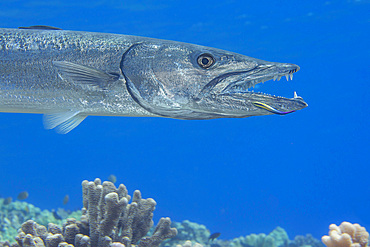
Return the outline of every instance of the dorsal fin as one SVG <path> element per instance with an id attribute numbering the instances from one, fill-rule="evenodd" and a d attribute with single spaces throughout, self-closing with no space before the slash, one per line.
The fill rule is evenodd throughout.
<path id="1" fill-rule="evenodd" d="M 19 29 L 31 29 L 46 30 L 63 30 L 60 28 L 50 26 L 42 25 L 33 25 L 35 26 L 23 27 L 19 27 Z"/>

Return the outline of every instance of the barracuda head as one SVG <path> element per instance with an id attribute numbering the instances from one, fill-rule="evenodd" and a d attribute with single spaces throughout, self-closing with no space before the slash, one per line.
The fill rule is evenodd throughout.
<path id="1" fill-rule="evenodd" d="M 286 114 L 306 107 L 308 105 L 294 92 L 294 98 L 287 98 L 252 92 L 251 88 L 260 83 L 270 80 L 279 80 L 283 75 L 288 80 L 293 78 L 293 74 L 299 70 L 298 65 L 290 64 L 269 62 L 234 53 L 212 48 L 176 42 L 154 40 L 149 42 L 135 44 L 125 53 L 121 62 L 121 69 L 125 77 L 128 91 L 137 103 L 152 113 L 166 117 L 184 119 L 203 119 L 241 117 L 274 114 Z"/>

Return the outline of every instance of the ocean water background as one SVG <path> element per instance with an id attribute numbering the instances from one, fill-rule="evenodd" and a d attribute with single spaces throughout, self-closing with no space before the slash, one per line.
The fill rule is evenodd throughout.
<path id="1" fill-rule="evenodd" d="M 269 232 L 277 226 L 285 228 L 291 238 L 298 234 L 311 233 L 318 238 L 327 233 L 329 224 L 350 221 L 370 228 L 370 161 L 369 116 L 370 0 L 308 1 L 240 1 L 232 0 L 210 1 L 178 1 L 96 0 L 92 1 L 52 0 L 1 0 L 0 5 L 0 26 L 12 28 L 33 25 L 52 25 L 68 30 L 121 33 L 194 43 L 228 50 L 264 60 L 299 64 L 301 68 L 292 81 L 266 82 L 259 90 L 292 98 L 295 90 L 310 104 L 307 108 L 289 115 L 201 121 L 190 121 L 156 118 L 89 117 L 76 129 L 64 136 L 43 129 L 41 115 L 0 113 L 0 196 L 16 198 L 19 192 L 27 190 L 30 195 L 27 201 L 43 209 L 63 207 L 72 210 L 82 208 L 81 183 L 84 179 L 92 180 L 97 177 L 107 179 L 110 174 L 116 174 L 119 183 L 125 183 L 131 195 L 135 189 L 140 189 L 144 198 L 152 197 L 156 200 L 155 223 L 161 216 L 168 216 L 175 221 L 189 220 L 204 224 L 213 232 L 222 232 L 221 238 L 232 238 L 252 233 Z M 66 194 L 70 194 L 70 202 L 64 206 L 62 202 Z"/>

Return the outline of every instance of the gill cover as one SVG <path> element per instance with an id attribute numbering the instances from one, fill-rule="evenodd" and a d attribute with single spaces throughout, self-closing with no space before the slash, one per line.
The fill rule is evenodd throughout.
<path id="1" fill-rule="evenodd" d="M 199 109 L 194 109 L 193 98 L 199 93 L 202 83 L 208 80 L 209 74 L 205 69 L 200 67 L 197 63 L 197 59 L 202 52 L 199 50 L 195 51 L 183 44 L 159 43 L 161 44 L 143 43 L 138 43 L 131 46 L 124 54 L 121 63 L 121 69 L 126 81 L 127 88 L 133 99 L 142 107 L 150 112 L 161 116 L 182 119 L 190 119 L 211 118 L 216 114 L 210 113 L 199 112 Z"/>

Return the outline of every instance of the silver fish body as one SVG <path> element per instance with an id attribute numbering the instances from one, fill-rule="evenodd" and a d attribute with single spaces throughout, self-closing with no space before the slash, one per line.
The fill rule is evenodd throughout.
<path id="1" fill-rule="evenodd" d="M 119 80 L 110 85 L 110 90 L 100 90 L 68 80 L 64 80 L 52 61 L 66 61 L 87 66 L 112 73 L 120 74 L 120 63 L 122 59 L 122 54 L 134 43 L 142 40 L 137 37 L 121 35 L 66 31 L 0 29 L 0 112 L 50 113 L 68 111 L 80 111 L 90 115 L 114 115 L 137 116 L 149 116 L 153 115 L 137 105 L 127 91 L 123 81 Z"/>
<path id="2" fill-rule="evenodd" d="M 123 116 L 147 116 L 186 119 L 208 119 L 228 117 L 243 117 L 273 114 L 270 108 L 280 112 L 291 112 L 308 106 L 298 95 L 291 99 L 252 92 L 247 90 L 256 84 L 271 79 L 278 79 L 285 74 L 290 76 L 300 68 L 292 64 L 273 63 L 217 49 L 190 44 L 134 36 L 100 33 L 54 30 L 13 29 L 0 29 L 0 112 L 44 113 L 45 128 L 56 128 L 59 133 L 66 133 L 73 129 L 88 115 Z"/>

